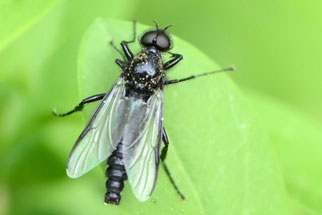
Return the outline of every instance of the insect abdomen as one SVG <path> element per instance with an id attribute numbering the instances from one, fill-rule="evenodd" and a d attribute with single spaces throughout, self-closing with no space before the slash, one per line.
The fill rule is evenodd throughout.
<path id="1" fill-rule="evenodd" d="M 106 171 L 107 180 L 106 183 L 107 192 L 105 195 L 105 203 L 110 204 L 114 204 L 118 205 L 121 199 L 121 195 L 120 194 L 124 187 L 124 182 L 127 178 L 127 175 L 124 166 L 122 162 L 122 143 L 119 143 L 116 149 L 108 159 L 107 161 L 108 167 Z"/>

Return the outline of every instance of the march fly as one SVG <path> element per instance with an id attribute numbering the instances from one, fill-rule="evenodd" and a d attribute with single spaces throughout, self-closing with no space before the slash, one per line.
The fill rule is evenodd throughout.
<path id="1" fill-rule="evenodd" d="M 227 68 L 191 76 L 181 79 L 169 80 L 166 75 L 167 71 L 173 67 L 183 59 L 182 55 L 169 52 L 172 44 L 170 37 L 167 31 L 170 25 L 161 30 L 155 21 L 156 29 L 144 33 L 140 40 L 143 49 L 137 54 L 133 54 L 127 44 L 135 42 L 136 36 L 136 22 L 134 22 L 133 41 L 121 41 L 122 52 L 111 42 L 112 46 L 123 55 L 123 60 L 117 59 L 116 63 L 123 71 L 112 87 L 107 93 L 99 94 L 84 99 L 72 110 L 64 114 L 60 114 L 54 111 L 55 116 L 63 117 L 82 110 L 85 104 L 100 100 L 101 101 L 81 134 L 77 140 L 70 154 L 67 165 L 67 175 L 72 178 L 79 178 L 102 162 L 107 160 L 108 167 L 106 171 L 107 180 L 106 185 L 105 203 L 119 205 L 121 198 L 121 192 L 124 186 L 124 181 L 128 180 L 134 194 L 138 200 L 145 201 L 151 196 L 155 188 L 160 160 L 172 184 L 181 198 L 185 198 L 175 183 L 165 162 L 169 143 L 166 131 L 163 125 L 163 91 L 165 86 L 220 72 L 234 70 L 234 66 Z M 170 53 L 172 58 L 164 63 L 161 53 Z M 161 140 L 165 145 L 161 151 Z"/>

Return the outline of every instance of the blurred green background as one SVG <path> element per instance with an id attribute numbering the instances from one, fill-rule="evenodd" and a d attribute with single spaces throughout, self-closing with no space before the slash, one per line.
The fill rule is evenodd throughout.
<path id="1" fill-rule="evenodd" d="M 157 20 L 161 26 L 172 24 L 171 32 L 199 48 L 222 66 L 235 64 L 238 70 L 230 75 L 256 109 L 258 117 L 271 141 L 285 181 L 285 185 L 291 198 L 290 208 L 291 214 L 322 214 L 322 135 L 322 83 L 322 42 L 322 1 L 316 0 L 303 1 L 285 0 L 266 1 L 244 0 L 240 1 L 222 0 L 176 1 L 121 0 L 117 1 L 53 0 L 0 0 L 0 163 L 0 214 L 76 214 L 103 213 L 104 209 L 91 203 L 103 200 L 92 193 L 101 188 L 93 183 L 101 184 L 101 179 L 95 179 L 102 173 L 98 171 L 82 180 L 83 184 L 73 185 L 74 181 L 68 179 L 65 174 L 65 165 L 69 151 L 83 126 L 80 114 L 59 120 L 51 116 L 51 109 L 67 110 L 79 102 L 77 78 L 77 54 L 82 37 L 88 26 L 98 17 L 109 17 L 127 20 L 137 20 L 142 23 L 152 25 L 152 20 Z M 57 195 L 55 201 L 45 200 L 48 193 Z M 81 194 L 75 197 L 74 193 L 80 190 Z M 206 71 L 190 71 L 195 74 Z"/>

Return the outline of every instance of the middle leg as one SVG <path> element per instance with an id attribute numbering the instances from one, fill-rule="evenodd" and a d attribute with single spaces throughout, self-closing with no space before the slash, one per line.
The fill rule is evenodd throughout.
<path id="1" fill-rule="evenodd" d="M 53 110 L 53 114 L 58 117 L 63 117 L 71 114 L 75 112 L 80 111 L 82 110 L 85 104 L 97 101 L 103 99 L 106 94 L 104 93 L 105 94 L 100 94 L 94 95 L 82 100 L 74 109 L 66 113 L 61 114 L 59 113 L 55 110 Z"/>

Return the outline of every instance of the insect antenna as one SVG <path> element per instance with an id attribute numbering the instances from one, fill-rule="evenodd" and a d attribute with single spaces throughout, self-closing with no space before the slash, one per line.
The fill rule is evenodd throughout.
<path id="1" fill-rule="evenodd" d="M 156 30 L 156 34 L 154 38 L 153 39 L 153 44 L 156 44 L 157 42 L 157 38 L 159 35 L 160 31 L 159 26 L 156 20 L 153 20 L 154 24 L 155 22 Z"/>
<path id="2" fill-rule="evenodd" d="M 156 20 L 153 20 L 154 23 L 156 27 L 156 30 L 159 31 L 159 26 Z"/>
<path id="3" fill-rule="evenodd" d="M 163 31 L 167 31 L 169 28 L 173 26 L 174 25 L 169 24 L 171 25 L 166 26 L 163 30 Z"/>

